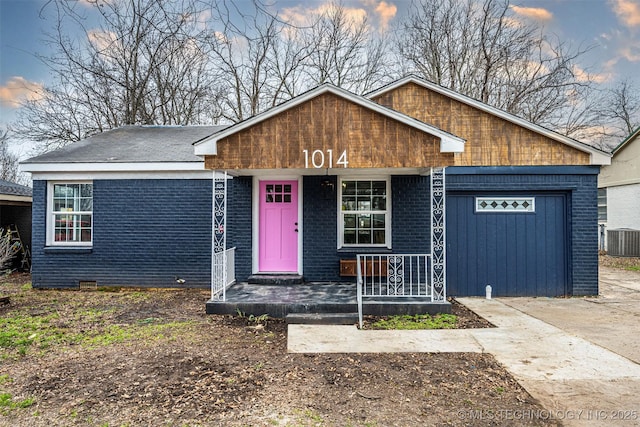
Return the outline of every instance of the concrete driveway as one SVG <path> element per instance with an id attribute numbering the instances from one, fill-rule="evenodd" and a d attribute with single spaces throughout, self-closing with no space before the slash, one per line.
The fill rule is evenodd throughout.
<path id="1" fill-rule="evenodd" d="M 640 272 L 635 272 L 601 267 L 599 280 L 600 294 L 599 298 L 569 298 L 565 299 L 537 298 L 498 298 L 501 302 L 520 311 L 616 353 L 640 365 Z"/>
<path id="2" fill-rule="evenodd" d="M 636 372 L 640 364 L 640 272 L 636 272 L 600 267 L 600 296 L 596 298 L 573 298 L 563 299 L 541 298 L 498 298 L 500 302 L 525 314 L 557 328 L 569 335 L 595 344 L 596 348 L 586 349 L 585 360 L 593 355 L 595 349 L 601 348 L 621 357 L 615 364 L 612 356 L 593 363 L 592 370 L 597 373 L 594 378 L 579 371 L 554 378 L 532 378 L 515 374 L 520 383 L 548 409 L 565 416 L 564 425 L 601 425 L 640 426 L 640 378 Z M 608 368 L 615 366 L 614 372 L 608 372 Z M 567 355 L 572 350 L 566 349 Z M 631 363 L 624 364 L 625 359 Z"/>

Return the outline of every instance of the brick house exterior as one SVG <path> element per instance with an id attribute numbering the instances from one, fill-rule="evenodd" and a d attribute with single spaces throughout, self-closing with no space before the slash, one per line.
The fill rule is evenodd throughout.
<path id="1" fill-rule="evenodd" d="M 285 249 L 294 243 L 297 257 L 284 273 L 299 273 L 308 282 L 341 282 L 354 280 L 341 271 L 341 262 L 362 253 L 404 254 L 430 252 L 431 199 L 430 168 L 444 167 L 446 179 L 447 281 L 450 296 L 482 295 L 486 284 L 492 284 L 496 296 L 597 295 L 597 176 L 600 166 L 611 160 L 607 154 L 420 79 L 408 77 L 363 98 L 326 84 L 257 116 L 231 127 L 127 127 L 113 130 L 25 162 L 22 167 L 33 174 L 33 287 L 78 287 L 81 282 L 127 286 L 210 286 L 212 275 L 213 177 L 227 172 L 225 246 L 235 248 L 235 278 L 241 283 L 256 273 L 283 272 L 265 262 L 274 249 L 261 249 L 267 234 L 263 220 L 277 196 L 296 203 L 294 240 L 282 244 Z M 91 210 L 82 211 L 82 204 L 91 199 Z"/>

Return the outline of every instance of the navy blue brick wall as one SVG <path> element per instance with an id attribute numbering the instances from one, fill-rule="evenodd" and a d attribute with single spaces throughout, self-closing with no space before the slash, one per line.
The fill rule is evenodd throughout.
<path id="1" fill-rule="evenodd" d="M 176 277 L 186 280 L 184 286 L 208 286 L 210 282 L 211 260 L 211 210 L 212 180 L 95 180 L 94 186 L 93 247 L 89 250 L 67 250 L 63 248 L 45 248 L 46 200 L 46 181 L 34 181 L 33 206 L 33 262 L 32 279 L 34 287 L 77 287 L 79 281 L 96 281 L 98 285 L 165 286 L 176 286 Z"/>
<path id="2" fill-rule="evenodd" d="M 337 180 L 335 176 L 304 176 L 303 181 L 303 221 L 304 225 L 303 236 L 303 266 L 305 279 L 312 281 L 340 281 L 346 279 L 339 276 L 339 260 L 350 256 L 338 253 L 337 248 Z M 322 180 L 330 179 L 334 186 L 333 189 L 321 186 Z"/>
<path id="3" fill-rule="evenodd" d="M 392 252 L 385 248 L 337 249 L 337 198 L 338 194 L 336 177 L 327 177 L 305 176 L 304 181 L 304 196 L 303 215 L 304 221 L 303 258 L 305 279 L 312 281 L 354 281 L 352 277 L 341 277 L 339 273 L 339 264 L 341 259 L 354 259 L 358 253 L 427 253 L 430 249 L 429 233 L 430 197 L 429 177 L 411 176 L 393 176 L 391 180 L 392 210 Z M 329 178 L 334 184 L 335 191 L 328 191 L 322 187 L 321 182 Z"/>
<path id="4" fill-rule="evenodd" d="M 227 206 L 227 248 L 236 247 L 235 258 L 236 279 L 240 282 L 245 281 L 251 275 L 252 263 L 252 177 L 236 177 L 228 181 L 227 194 L 228 205 Z"/>
<path id="5" fill-rule="evenodd" d="M 73 251 L 45 248 L 46 181 L 34 181 L 33 196 L 33 229 L 32 233 L 33 283 L 35 287 L 76 287 L 79 281 L 97 281 L 99 285 L 174 286 L 176 276 L 185 279 L 190 286 L 208 286 L 210 282 L 211 242 L 211 180 L 96 180 L 94 184 L 94 244 L 90 251 Z M 568 199 L 570 240 L 568 244 L 570 277 L 573 295 L 589 295 L 597 293 L 597 168 L 456 168 L 447 168 L 446 182 L 448 191 L 565 191 L 570 195 Z M 303 179 L 303 264 L 305 279 L 313 281 L 352 281 L 339 275 L 339 259 L 352 259 L 364 250 L 337 250 L 337 177 L 308 176 Z M 392 253 L 424 253 L 430 251 L 429 232 L 430 199 L 429 176 L 393 176 L 391 180 L 392 204 Z M 229 181 L 227 215 L 227 247 L 236 247 L 236 277 L 242 282 L 251 274 L 252 256 L 252 177 L 237 177 Z M 328 178 L 335 184 L 332 191 L 322 187 L 321 182 Z M 387 252 L 376 248 L 373 252 Z"/>
<path id="6" fill-rule="evenodd" d="M 47 182 L 40 180 L 33 180 L 32 197 L 32 229 L 31 233 L 32 237 L 32 286 L 44 285 L 44 275 L 46 271 L 41 264 L 45 263 L 44 252 L 45 241 L 46 207 L 46 192 Z"/>
<path id="7" fill-rule="evenodd" d="M 392 247 L 394 253 L 419 254 L 430 253 L 430 176 L 393 176 L 391 181 L 392 193 Z"/>
<path id="8" fill-rule="evenodd" d="M 571 239 L 567 243 L 568 253 L 570 292 L 574 295 L 598 295 L 598 243 L 597 214 L 597 167 L 551 167 L 535 168 L 531 167 L 487 168 L 475 168 L 453 167 L 446 169 L 446 185 L 447 193 L 454 191 L 467 191 L 471 192 L 490 191 L 565 191 L 569 194 L 568 201 L 568 227 Z"/>

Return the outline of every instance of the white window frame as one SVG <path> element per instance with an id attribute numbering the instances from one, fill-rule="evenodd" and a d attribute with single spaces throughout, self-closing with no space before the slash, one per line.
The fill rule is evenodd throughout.
<path id="1" fill-rule="evenodd" d="M 535 196 L 488 196 L 486 197 L 475 197 L 474 208 L 475 213 L 519 213 L 535 213 Z M 480 203 L 496 202 L 500 201 L 503 203 L 506 202 L 509 206 L 514 202 L 518 203 L 519 206 L 522 199 L 527 202 L 528 206 L 522 209 L 518 208 L 503 208 L 495 207 L 481 208 Z M 498 203 L 499 207 L 502 204 Z"/>
<path id="2" fill-rule="evenodd" d="M 338 249 L 377 248 L 386 248 L 391 249 L 392 245 L 391 226 L 392 221 L 391 202 L 391 183 L 390 176 L 345 176 L 338 179 L 337 204 L 337 217 Z M 343 181 L 386 181 L 386 211 L 342 211 L 342 185 Z M 344 214 L 353 212 L 358 213 L 385 214 L 385 244 L 344 244 Z"/>
<path id="3" fill-rule="evenodd" d="M 607 194 L 607 187 L 598 188 L 597 198 L 598 216 L 598 223 L 606 223 L 608 218 L 607 201 L 608 203 Z M 604 218 L 601 218 L 600 212 L 601 208 L 604 208 Z"/>
<path id="4" fill-rule="evenodd" d="M 63 214 L 60 212 L 54 212 L 54 185 L 83 184 L 89 184 L 93 186 L 93 181 L 49 181 L 47 184 L 47 205 L 46 236 L 46 246 L 80 247 L 93 247 L 93 233 L 94 229 L 93 214 L 93 201 L 92 203 L 92 211 L 74 211 L 68 212 L 69 214 L 80 215 L 91 215 L 91 239 L 87 242 L 67 242 L 55 241 L 55 214 Z"/>

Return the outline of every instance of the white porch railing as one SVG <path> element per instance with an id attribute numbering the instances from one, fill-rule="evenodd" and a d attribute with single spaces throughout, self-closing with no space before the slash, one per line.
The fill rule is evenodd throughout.
<path id="1" fill-rule="evenodd" d="M 369 254 L 365 255 L 357 255 L 357 298 L 359 321 L 361 329 L 363 322 L 363 313 L 362 306 L 365 297 L 385 298 L 421 298 L 429 301 L 433 301 L 433 286 L 430 254 Z"/>
<path id="2" fill-rule="evenodd" d="M 226 301 L 226 289 L 236 281 L 235 274 L 235 247 L 222 252 L 214 253 L 212 259 L 213 264 L 212 267 L 213 271 L 211 289 L 211 300 Z"/>

